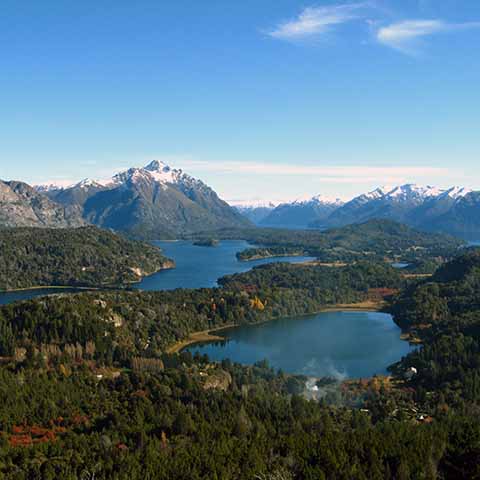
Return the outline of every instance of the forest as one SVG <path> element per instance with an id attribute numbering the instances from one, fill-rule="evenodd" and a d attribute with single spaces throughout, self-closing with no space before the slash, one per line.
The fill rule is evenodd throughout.
<path id="1" fill-rule="evenodd" d="M 441 260 L 451 258 L 457 254 L 459 248 L 464 245 L 463 241 L 447 235 L 421 232 L 405 225 L 389 220 L 371 220 L 364 223 L 326 230 L 322 232 L 313 230 L 304 230 L 300 231 L 264 228 L 246 229 L 226 229 L 216 233 L 219 238 L 226 239 L 243 239 L 257 246 L 246 250 L 238 254 L 238 258 L 243 261 L 276 255 L 307 255 L 316 257 L 323 262 L 351 262 L 361 260 L 382 261 L 386 259 L 390 261 L 415 262 L 434 259 Z M 195 237 L 208 238 L 212 234 L 207 233 Z"/>
<path id="2" fill-rule="evenodd" d="M 51 296 L 0 308 L 1 361 L 0 366 L 0 477 L 7 479 L 186 479 L 264 479 L 268 480 L 325 479 L 480 479 L 480 346 L 478 339 L 480 316 L 480 251 L 469 250 L 441 266 L 431 278 L 409 278 L 384 263 L 361 262 L 345 267 L 275 264 L 255 268 L 249 272 L 222 278 L 220 288 L 163 292 L 110 291 Z M 304 397 L 305 378 L 273 370 L 264 362 L 245 367 L 226 360 L 220 363 L 187 352 L 171 355 L 165 353 L 167 346 L 194 331 L 225 324 L 259 321 L 313 310 L 333 304 L 355 302 L 365 298 L 373 288 L 391 291 L 386 306 L 405 333 L 422 340 L 421 346 L 392 367 L 392 377 L 343 382 L 332 395 L 315 402 Z M 413 366 L 417 373 L 406 379 L 404 372 Z M 318 385 L 330 385 L 329 378 Z"/>
<path id="3" fill-rule="evenodd" d="M 159 249 L 152 245 L 127 239 L 111 232 L 93 227 L 67 229 L 27 228 L 0 228 L 0 290 L 9 290 L 42 286 L 101 286 L 126 284 L 140 280 L 143 276 L 151 274 L 163 268 L 169 268 L 174 266 L 172 261 L 164 257 Z"/>
<path id="4" fill-rule="evenodd" d="M 276 318 L 315 313 L 329 305 L 355 303 L 366 299 L 370 289 L 400 287 L 405 281 L 393 267 L 366 263 L 344 268 L 274 264 L 256 268 L 249 273 L 219 279 L 222 288 L 152 292 L 130 291 L 105 291 L 47 296 L 25 302 L 0 306 L 0 355 L 11 357 L 17 350 L 32 347 L 42 350 L 44 355 L 62 356 L 70 348 L 77 354 L 76 344 L 85 356 L 87 343 L 94 347 L 94 353 L 86 358 L 100 361 L 109 365 L 128 366 L 131 356 L 158 357 L 171 345 L 187 337 L 194 332 L 224 326 L 260 322 Z"/>

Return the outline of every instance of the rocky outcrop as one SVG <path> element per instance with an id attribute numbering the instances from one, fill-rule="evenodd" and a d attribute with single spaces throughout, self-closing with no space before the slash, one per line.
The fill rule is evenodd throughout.
<path id="1" fill-rule="evenodd" d="M 0 226 L 11 227 L 44 227 L 55 228 L 78 227 L 86 224 L 81 216 L 78 207 L 72 206 L 67 207 L 60 205 L 34 189 L 25 183 L 16 181 L 10 181 L 8 182 L 0 181 Z"/>

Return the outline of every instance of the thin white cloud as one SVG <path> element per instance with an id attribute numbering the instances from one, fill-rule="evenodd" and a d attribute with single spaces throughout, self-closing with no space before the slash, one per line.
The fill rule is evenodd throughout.
<path id="1" fill-rule="evenodd" d="M 198 171 L 226 174 L 247 174 L 277 176 L 314 176 L 332 183 L 340 183 L 381 181 L 386 182 L 411 178 L 437 176 L 448 177 L 452 172 L 446 168 L 423 166 L 401 166 L 395 167 L 387 166 L 375 167 L 358 165 L 352 166 L 324 166 L 257 162 L 242 162 L 238 161 L 216 162 L 211 162 L 199 160 L 187 160 L 181 166 L 186 169 L 194 169 Z"/>
<path id="2" fill-rule="evenodd" d="M 405 20 L 407 21 L 398 22 L 378 29 L 377 34 L 377 40 L 383 44 L 408 54 L 415 54 L 417 50 L 419 40 L 430 35 L 447 33 L 480 27 L 480 22 L 453 23 L 449 23 L 442 20 Z"/>
<path id="3" fill-rule="evenodd" d="M 295 19 L 281 23 L 272 30 L 266 33 L 272 37 L 280 39 L 291 40 L 300 39 L 315 35 L 326 33 L 332 26 L 342 24 L 356 19 L 361 18 L 360 12 L 365 9 L 371 7 L 370 2 L 363 2 L 359 3 L 353 3 L 337 5 L 317 7 L 306 7 Z"/>

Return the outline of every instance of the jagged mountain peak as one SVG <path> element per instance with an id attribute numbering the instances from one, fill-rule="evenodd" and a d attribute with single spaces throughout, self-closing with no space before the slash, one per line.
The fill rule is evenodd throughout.
<path id="1" fill-rule="evenodd" d="M 178 179 L 183 175 L 183 171 L 180 169 L 173 169 L 168 165 L 162 161 L 154 160 L 144 167 L 143 170 L 148 171 L 152 176 L 155 180 L 161 183 L 176 183 L 180 180 Z"/>
<path id="2" fill-rule="evenodd" d="M 98 226 L 127 232 L 133 235 L 149 238 L 173 238 L 177 235 L 196 231 L 241 226 L 252 226 L 249 222 L 218 197 L 214 191 L 201 181 L 186 174 L 180 169 L 175 169 L 163 162 L 155 160 L 142 167 L 134 167 L 121 171 L 106 181 L 85 179 L 66 189 L 51 191 L 48 196 L 62 204 L 79 208 L 86 220 Z"/>
<path id="3" fill-rule="evenodd" d="M 103 184 L 98 181 L 88 178 L 86 178 L 72 186 L 84 189 L 95 188 L 99 188 L 103 187 Z"/>

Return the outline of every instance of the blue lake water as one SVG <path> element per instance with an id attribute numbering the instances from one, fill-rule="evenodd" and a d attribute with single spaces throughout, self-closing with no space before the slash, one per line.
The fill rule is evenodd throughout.
<path id="1" fill-rule="evenodd" d="M 316 377 L 331 376 L 338 378 L 360 378 L 387 373 L 387 367 L 398 361 L 414 348 L 407 342 L 400 339 L 400 330 L 394 323 L 389 313 L 349 311 L 347 312 L 325 312 L 311 316 L 277 320 L 258 325 L 243 326 L 219 333 L 227 341 L 195 345 L 187 349 L 193 353 L 207 354 L 211 360 L 220 361 L 228 358 L 232 361 L 247 365 L 266 359 L 271 366 L 286 372 Z"/>
<path id="2" fill-rule="evenodd" d="M 51 294 L 68 293 L 74 293 L 80 291 L 74 288 L 70 289 L 46 288 L 41 289 L 25 290 L 19 291 L 0 293 L 0 305 L 12 303 L 17 301 L 28 300 L 36 297 L 43 296 Z"/>
<path id="3" fill-rule="evenodd" d="M 258 265 L 279 262 L 302 262 L 314 259 L 310 257 L 280 257 L 244 262 L 237 261 L 236 253 L 253 246 L 247 242 L 238 240 L 232 241 L 222 241 L 218 247 L 208 247 L 196 246 L 188 241 L 164 242 L 153 242 L 160 247 L 166 256 L 175 260 L 177 268 L 170 270 L 164 270 L 145 278 L 134 287 L 144 290 L 167 290 L 179 288 L 206 288 L 216 286 L 219 278 L 226 275 L 247 271 Z"/>
<path id="4" fill-rule="evenodd" d="M 186 241 L 166 242 L 162 241 L 153 243 L 161 248 L 165 256 L 176 261 L 176 269 L 164 270 L 145 278 L 133 287 L 138 289 L 154 291 L 161 290 L 170 290 L 180 288 L 205 288 L 217 286 L 217 279 L 225 275 L 247 271 L 256 266 L 269 263 L 280 262 L 301 262 L 314 259 L 310 257 L 285 257 L 271 258 L 246 262 L 237 261 L 236 253 L 253 246 L 247 242 L 239 240 L 235 241 L 223 241 L 216 247 L 207 247 L 195 246 L 192 242 Z M 69 293 L 76 289 L 46 289 L 27 290 L 16 292 L 0 293 L 0 305 L 54 293 Z"/>
<path id="5" fill-rule="evenodd" d="M 389 315 L 375 312 L 326 312 L 318 315 L 279 320 L 256 326 L 245 326 L 222 333 L 228 337 L 228 341 L 194 346 L 189 349 L 193 352 L 207 353 L 212 360 L 227 359 L 249 365 L 266 358 L 274 368 L 281 368 L 286 372 L 318 377 L 329 376 L 358 378 L 385 373 L 387 367 L 408 353 L 411 348 L 407 342 L 400 340 L 400 331 Z M 217 286 L 217 279 L 225 275 L 246 271 L 258 265 L 276 262 L 300 262 L 312 259 L 308 257 L 281 257 L 239 263 L 235 254 L 251 246 L 245 241 L 224 241 L 217 247 L 194 246 L 191 242 L 179 241 L 175 242 L 156 242 L 166 256 L 175 260 L 177 268 L 160 272 L 142 280 L 134 287 L 143 290 L 167 290 L 179 288 L 200 288 Z M 0 294 L 0 305 L 52 293 L 75 292 L 75 289 L 63 290 L 49 288 Z"/>

